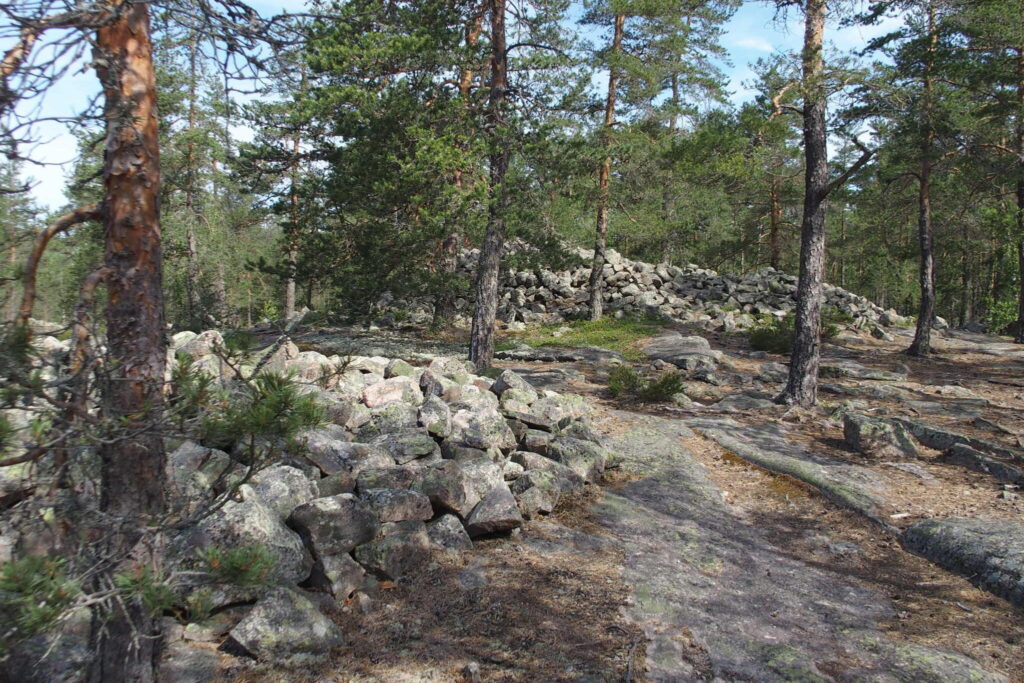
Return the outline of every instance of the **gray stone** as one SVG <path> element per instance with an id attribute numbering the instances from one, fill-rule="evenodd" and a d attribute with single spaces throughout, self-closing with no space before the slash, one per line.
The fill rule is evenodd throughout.
<path id="1" fill-rule="evenodd" d="M 503 480 L 500 485 L 493 488 L 474 508 L 466 520 L 466 530 L 471 538 L 508 531 L 522 526 L 523 519 L 518 507 L 516 500 Z"/>
<path id="2" fill-rule="evenodd" d="M 427 470 L 423 467 L 409 466 L 395 466 L 384 468 L 376 468 L 365 470 L 359 474 L 355 488 L 360 492 L 375 488 L 400 489 L 408 489 L 414 487 L 423 477 Z"/>
<path id="3" fill-rule="evenodd" d="M 397 464 L 402 465 L 416 459 L 427 458 L 439 459 L 441 455 L 439 446 L 428 434 L 416 431 L 406 431 L 397 433 L 381 435 L 370 442 L 372 447 L 388 454 Z"/>
<path id="4" fill-rule="evenodd" d="M 531 519 L 542 513 L 546 514 L 551 512 L 557 504 L 562 492 L 562 485 L 555 473 L 548 471 L 535 469 L 527 471 L 511 484 L 511 489 L 518 502 L 520 510 L 526 519 Z"/>
<path id="5" fill-rule="evenodd" d="M 966 519 L 952 518 L 941 520 L 925 520 L 914 525 L 903 532 L 901 540 L 905 548 L 967 578 L 976 585 L 1020 607 L 1024 607 L 1024 525 L 1000 520 Z"/>
<path id="6" fill-rule="evenodd" d="M 844 439 L 849 446 L 860 453 L 876 458 L 897 459 L 917 456 L 917 450 L 912 438 L 901 426 L 882 420 L 851 412 L 844 412 L 843 417 Z"/>
<path id="7" fill-rule="evenodd" d="M 373 511 L 352 494 L 340 494 L 332 497 L 315 499 L 295 509 L 289 519 L 289 524 L 305 537 L 319 556 L 335 555 L 349 552 L 356 546 L 373 538 L 379 526 L 379 521 Z"/>
<path id="8" fill-rule="evenodd" d="M 322 614 L 310 600 L 296 590 L 277 588 L 262 596 L 246 617 L 230 632 L 231 639 L 252 655 L 263 661 L 276 662 L 285 662 L 298 656 L 321 657 L 327 654 L 329 650 L 342 642 L 342 633 L 334 623 Z"/>
<path id="9" fill-rule="evenodd" d="M 363 582 L 365 575 L 365 570 L 349 554 L 327 555 L 321 559 L 322 570 L 327 581 L 332 595 L 338 600 L 343 600 L 351 595 Z"/>
<path id="10" fill-rule="evenodd" d="M 523 436 L 520 442 L 523 449 L 529 451 L 543 455 L 546 454 L 548 445 L 553 437 L 550 433 L 541 430 L 529 429 Z"/>
<path id="11" fill-rule="evenodd" d="M 414 520 L 427 521 L 434 515 L 429 498 L 424 494 L 410 490 L 377 488 L 360 491 L 360 497 L 377 516 L 381 522 L 398 522 Z"/>
<path id="12" fill-rule="evenodd" d="M 452 432 L 452 417 L 450 408 L 439 396 L 428 395 L 419 409 L 419 423 L 430 435 L 441 438 L 447 438 Z"/>
<path id="13" fill-rule="evenodd" d="M 323 474 L 331 475 L 343 472 L 355 475 L 364 469 L 394 465 L 394 459 L 384 452 L 365 444 L 354 443 L 338 438 L 337 434 L 325 429 L 305 430 L 299 440 L 303 444 L 305 457 L 320 469 Z"/>
<path id="14" fill-rule="evenodd" d="M 471 540 L 459 518 L 451 514 L 446 514 L 433 521 L 427 523 L 427 533 L 432 544 L 436 547 L 449 550 L 464 550 L 471 549 L 473 545 Z"/>
<path id="15" fill-rule="evenodd" d="M 504 482 L 503 471 L 503 464 L 485 457 L 460 462 L 461 470 L 469 480 L 470 485 L 478 498 L 482 498 L 490 491 Z"/>
<path id="16" fill-rule="evenodd" d="M 516 444 L 515 436 L 502 415 L 495 408 L 480 410 L 457 410 L 452 417 L 452 430 L 449 440 L 454 444 L 485 450 L 490 448 L 509 449 L 514 448 Z"/>
<path id="17" fill-rule="evenodd" d="M 417 405 L 423 402 L 423 394 L 418 383 L 410 377 L 404 376 L 398 376 L 367 386 L 363 393 L 363 402 L 371 409 L 378 408 L 390 403 L 401 402 Z"/>
<path id="18" fill-rule="evenodd" d="M 317 484 L 297 468 L 285 465 L 278 465 L 258 471 L 252 478 L 251 483 L 258 497 L 267 505 L 276 511 L 283 518 L 287 518 L 295 508 L 320 496 Z"/>
<path id="19" fill-rule="evenodd" d="M 771 399 L 758 395 L 743 393 L 729 395 L 713 405 L 714 409 L 725 412 L 736 413 L 743 413 L 751 411 L 768 410 L 774 409 L 778 407 Z"/>
<path id="20" fill-rule="evenodd" d="M 959 465 L 978 472 L 989 474 L 1000 481 L 1012 484 L 1024 484 L 1024 462 L 1019 466 L 985 454 L 965 444 L 960 443 L 952 446 L 941 454 L 937 461 L 945 463 Z"/>
<path id="21" fill-rule="evenodd" d="M 461 464 L 451 459 L 429 465 L 422 478 L 416 485 L 417 490 L 427 496 L 434 507 L 440 510 L 447 510 L 465 518 L 480 500 L 480 496 L 469 473 L 464 470 Z"/>
<path id="22" fill-rule="evenodd" d="M 504 370 L 495 380 L 490 390 L 500 397 L 504 397 L 505 392 L 509 390 L 515 390 L 522 398 L 518 399 L 530 404 L 537 398 L 537 394 L 533 387 L 523 378 L 511 370 Z"/>
<path id="23" fill-rule="evenodd" d="M 416 374 L 416 368 L 403 360 L 399 359 L 393 359 L 386 366 L 384 374 L 385 378 L 392 378 L 401 376 L 413 378 Z"/>
<path id="24" fill-rule="evenodd" d="M 565 465 L 561 463 L 541 455 L 526 451 L 515 451 L 510 455 L 511 460 L 523 466 L 527 473 L 534 469 L 553 473 L 556 477 L 561 492 L 567 494 L 576 493 L 584 489 L 585 483 L 583 477 Z"/>
<path id="25" fill-rule="evenodd" d="M 220 667 L 220 659 L 218 654 L 214 651 L 193 646 L 186 643 L 176 642 L 166 646 L 162 652 L 159 670 L 159 680 L 163 683 L 206 683 L 220 679 L 221 674 Z"/>
<path id="26" fill-rule="evenodd" d="M 309 575 L 313 562 L 300 537 L 296 532 L 286 526 L 277 512 L 262 502 L 251 487 L 244 485 L 239 488 L 242 501 L 231 500 L 214 513 L 200 521 L 198 525 L 174 544 L 172 565 L 177 569 L 202 569 L 202 563 L 196 555 L 197 549 L 216 548 L 223 550 L 245 547 L 262 546 L 275 561 L 264 580 L 271 584 L 293 585 L 302 581 Z"/>
<path id="27" fill-rule="evenodd" d="M 355 548 L 354 558 L 369 571 L 383 578 L 397 580 L 424 566 L 429 559 L 430 543 L 425 524 L 420 521 L 385 525 L 381 532 L 387 535 Z"/>
<path id="28" fill-rule="evenodd" d="M 599 482 L 604 471 L 609 455 L 605 449 L 589 441 L 585 441 L 570 437 L 558 436 L 548 444 L 548 457 L 566 466 L 588 482 L 595 483 Z"/>

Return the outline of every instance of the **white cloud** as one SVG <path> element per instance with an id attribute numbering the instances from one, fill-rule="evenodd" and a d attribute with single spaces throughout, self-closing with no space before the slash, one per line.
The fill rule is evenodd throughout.
<path id="1" fill-rule="evenodd" d="M 757 37 L 745 37 L 733 41 L 734 47 L 743 48 L 759 51 L 770 52 L 774 51 L 774 46 L 765 39 Z"/>

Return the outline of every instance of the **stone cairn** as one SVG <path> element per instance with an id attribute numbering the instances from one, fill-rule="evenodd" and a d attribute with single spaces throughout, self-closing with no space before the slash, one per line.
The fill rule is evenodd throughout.
<path id="1" fill-rule="evenodd" d="M 527 520 L 550 513 L 563 497 L 599 481 L 614 457 L 587 423 L 588 404 L 582 397 L 537 389 L 508 369 L 493 379 L 476 374 L 471 362 L 441 356 L 420 367 L 392 357 L 328 356 L 285 343 L 248 359 L 246 364 L 288 373 L 325 408 L 326 424 L 299 434 L 297 447 L 281 444 L 225 505 L 169 540 L 165 565 L 185 601 L 202 594 L 205 611 L 217 615 L 212 621 L 183 624 L 168 618 L 164 675 L 170 680 L 214 680 L 217 654 L 192 642 L 219 643 L 230 652 L 273 663 L 319 656 L 343 641 L 344 618 L 329 619 L 330 612 L 370 609 L 379 581 L 400 581 L 428 564 L 432 553 L 469 550 L 477 538 L 513 533 Z M 242 481 L 247 467 L 232 454 L 187 441 L 172 445 L 168 466 L 170 499 L 187 511 L 199 509 L 224 482 Z M 75 680 L 76 663 L 88 660 L 88 610 L 82 623 L 33 644 L 21 654 L 54 651 L 33 680 Z M 218 552 L 261 547 L 273 561 L 263 584 L 212 583 L 204 569 L 204 548 Z M 170 352 L 221 382 L 231 382 L 236 371 L 215 353 L 223 341 L 218 331 L 198 333 L 182 332 L 173 336 Z M 32 536 L 4 523 L 7 513 L 0 514 L 0 547 L 7 561 L 31 551 Z M 42 341 L 65 353 L 67 344 L 50 337 Z M 9 661 L 29 667 L 29 662 L 15 657 Z"/>
<path id="2" fill-rule="evenodd" d="M 767 316 L 782 317 L 795 309 L 797 278 L 769 267 L 744 275 L 723 274 L 691 264 L 680 266 L 647 263 L 626 259 L 614 250 L 608 250 L 603 273 L 603 294 L 607 313 L 616 316 L 656 316 L 698 325 L 710 331 L 732 331 L 752 328 Z M 505 271 L 501 281 L 499 317 L 512 331 L 529 324 L 554 324 L 587 316 L 591 251 L 577 250 L 583 264 L 569 270 L 553 271 L 544 269 Z M 871 330 L 910 323 L 894 310 L 881 308 L 864 297 L 827 283 L 824 287 L 825 304 L 852 318 L 852 327 Z M 427 298 L 398 302 L 385 297 L 380 308 L 392 311 L 391 320 L 398 309 L 412 322 L 428 322 L 432 311 L 432 301 Z M 471 274 L 478 260 L 479 250 L 468 250 L 460 253 L 458 265 L 461 274 Z M 458 299 L 457 308 L 461 315 L 470 315 L 470 300 Z"/>

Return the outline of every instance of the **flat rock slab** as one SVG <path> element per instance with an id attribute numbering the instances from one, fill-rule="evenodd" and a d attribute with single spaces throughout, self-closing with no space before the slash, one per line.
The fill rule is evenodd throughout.
<path id="1" fill-rule="evenodd" d="M 889 527 L 885 514 L 886 502 L 882 495 L 885 489 L 885 483 L 868 468 L 819 457 L 788 441 L 784 428 L 780 425 L 762 426 L 743 425 L 730 419 L 695 418 L 686 420 L 688 425 L 700 430 L 702 434 L 737 456 L 759 467 L 795 478 L 814 487 L 831 500 L 862 514 L 883 526 Z"/>
<path id="2" fill-rule="evenodd" d="M 894 610 L 885 596 L 854 583 L 842 576 L 803 562 L 768 541 L 761 531 L 734 515 L 702 467 L 685 449 L 678 437 L 693 435 L 681 422 L 646 416 L 628 415 L 635 427 L 613 438 L 612 448 L 621 454 L 624 468 L 644 476 L 614 493 L 608 492 L 595 509 L 597 521 L 614 537 L 625 553 L 624 579 L 632 588 L 632 603 L 625 611 L 642 627 L 647 637 L 647 681 L 735 680 L 750 681 L 913 680 L 1006 680 L 981 670 L 972 660 L 950 652 L 895 643 L 877 629 L 877 622 L 894 616 Z"/>
<path id="3" fill-rule="evenodd" d="M 967 578 L 976 585 L 1020 607 L 1024 607 L 1024 525 L 1005 521 L 954 518 L 942 520 L 924 520 L 907 529 L 900 537 L 904 547 L 949 570 Z"/>

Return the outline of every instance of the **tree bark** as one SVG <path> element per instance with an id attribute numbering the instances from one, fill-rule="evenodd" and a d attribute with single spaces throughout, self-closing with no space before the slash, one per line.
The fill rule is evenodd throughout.
<path id="1" fill-rule="evenodd" d="M 1024 344 L 1024 43 L 1017 48 L 1017 106 L 1018 110 L 1015 137 L 1017 156 L 1017 178 L 1015 190 L 1016 198 L 1016 224 L 1018 247 L 1019 275 L 1019 299 L 1017 328 L 1015 334 L 1015 342 Z"/>
<path id="2" fill-rule="evenodd" d="M 148 3 L 125 4 L 114 23 L 97 30 L 95 52 L 97 73 L 103 87 L 106 128 L 103 213 L 108 297 L 106 316 L 109 354 L 102 391 L 102 416 L 120 428 L 121 437 L 100 446 L 101 494 L 100 505 L 106 524 L 98 582 L 108 587 L 112 574 L 140 561 L 138 544 L 148 528 L 164 511 L 165 450 L 157 428 L 162 412 L 166 350 L 161 270 L 161 242 L 159 200 L 160 176 L 157 110 Z M 137 598 L 122 595 L 120 600 L 101 606 L 93 615 L 93 639 L 98 652 L 88 671 L 90 681 L 152 681 L 158 654 L 158 623 Z"/>
<path id="3" fill-rule="evenodd" d="M 481 370 L 491 366 L 494 352 L 494 331 L 497 313 L 499 276 L 505 237 L 505 219 L 508 203 L 508 196 L 505 180 L 509 163 L 508 147 L 504 138 L 504 121 L 503 108 L 507 93 L 507 53 L 505 29 L 506 0 L 489 0 L 492 53 L 488 113 L 490 136 L 489 173 L 490 177 L 488 219 L 474 285 L 475 297 L 470 346 L 470 358 Z"/>
<path id="4" fill-rule="evenodd" d="M 915 335 L 907 353 L 912 356 L 925 356 L 931 353 L 930 341 L 935 312 L 934 238 L 932 220 L 931 193 L 930 183 L 932 170 L 933 140 L 934 136 L 932 124 L 932 69 L 938 38 L 933 4 L 929 3 L 927 11 L 929 44 L 925 60 L 922 89 L 922 119 L 920 148 L 918 232 L 920 247 L 919 280 L 921 296 Z"/>
<path id="5" fill-rule="evenodd" d="M 826 94 L 824 81 L 823 37 L 826 13 L 826 0 L 805 0 L 805 32 L 802 59 L 802 73 L 804 90 L 803 129 L 805 160 L 805 191 L 801 229 L 801 249 L 794 336 L 790 361 L 790 370 L 787 385 L 776 401 L 780 403 L 810 406 L 816 402 L 818 369 L 820 360 L 821 311 L 825 252 L 825 222 L 827 209 L 828 177 L 826 115 Z"/>
<path id="6" fill-rule="evenodd" d="M 615 110 L 618 75 L 614 61 L 621 50 L 624 28 L 625 14 L 616 14 L 614 18 L 614 31 L 611 49 L 612 61 L 609 66 L 608 84 L 603 129 L 603 145 L 606 152 L 598 171 L 598 201 L 596 217 L 596 232 L 594 253 L 589 283 L 590 320 L 599 320 L 603 313 L 603 269 L 606 258 L 610 176 L 611 164 L 612 129 L 615 122 Z"/>

